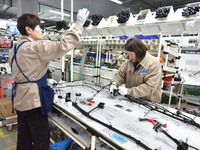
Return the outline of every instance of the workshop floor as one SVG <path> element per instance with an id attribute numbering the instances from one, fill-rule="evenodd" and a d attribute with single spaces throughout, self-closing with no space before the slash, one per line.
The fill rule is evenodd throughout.
<path id="1" fill-rule="evenodd" d="M 0 130 L 0 150 L 16 150 L 17 134 L 17 125 L 13 125 L 12 128 L 13 129 L 9 131 L 5 128 L 7 127 L 1 127 Z"/>

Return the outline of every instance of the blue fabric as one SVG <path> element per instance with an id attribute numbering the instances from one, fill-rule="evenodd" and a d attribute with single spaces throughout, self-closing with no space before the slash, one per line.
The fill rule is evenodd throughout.
<path id="1" fill-rule="evenodd" d="M 47 85 L 47 71 L 45 74 L 42 78 L 36 81 L 30 81 L 28 77 L 24 74 L 18 64 L 16 57 L 17 52 L 20 46 L 26 42 L 29 42 L 27 41 L 23 41 L 17 48 L 15 44 L 14 50 L 14 54 L 11 63 L 11 69 L 12 71 L 12 66 L 14 59 L 16 62 L 16 64 L 18 68 L 23 75 L 28 81 L 19 83 L 15 82 L 13 83 L 12 94 L 12 102 L 14 106 L 14 98 L 16 94 L 17 84 L 35 83 L 37 83 L 39 91 L 40 98 L 41 104 L 41 110 L 43 115 L 45 115 L 52 110 L 53 104 L 54 95 L 54 91 L 51 87 Z M 13 111 L 14 113 L 14 108 Z"/>
<path id="2" fill-rule="evenodd" d="M 51 87 L 47 85 L 47 73 L 45 73 L 45 74 L 42 78 L 37 81 L 37 83 L 39 90 L 41 105 L 42 114 L 44 114 L 44 115 L 51 111 L 53 106 L 54 92 L 54 91 Z"/>
<path id="3" fill-rule="evenodd" d="M 49 150 L 66 150 L 66 147 L 67 149 L 70 144 L 71 144 L 72 140 L 73 139 L 69 138 L 68 139 L 55 143 L 49 146 Z"/>

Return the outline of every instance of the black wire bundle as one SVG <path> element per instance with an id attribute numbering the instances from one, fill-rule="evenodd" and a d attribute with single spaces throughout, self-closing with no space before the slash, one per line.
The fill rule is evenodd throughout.
<path id="1" fill-rule="evenodd" d="M 118 23 L 123 23 L 127 22 L 130 16 L 130 8 L 126 8 L 128 9 L 123 9 L 118 12 L 117 15 L 118 19 L 117 20 Z"/>
<path id="2" fill-rule="evenodd" d="M 149 110 L 145 115 L 151 111 L 156 111 L 163 114 L 188 124 L 195 126 L 200 129 L 200 124 L 194 121 L 195 120 L 183 114 L 179 111 L 178 111 L 175 113 L 172 112 L 166 109 L 165 107 L 155 103 L 147 101 L 148 100 L 134 98 L 128 95 L 126 97 L 131 101 L 129 102 L 133 102 L 143 106 L 149 109 Z M 139 140 L 134 137 L 123 132 L 115 128 L 111 125 L 109 125 L 93 117 L 89 114 L 90 112 L 97 108 L 99 108 L 103 109 L 105 103 L 99 103 L 99 105 L 93 109 L 91 111 L 87 112 L 77 105 L 78 104 L 73 102 L 72 105 L 74 107 L 78 110 L 84 115 L 92 120 L 97 122 L 102 125 L 129 138 L 134 141 L 139 145 L 145 149 L 150 150 L 152 149 L 150 148 Z M 171 136 L 165 131 L 163 130 L 162 132 L 176 143 L 178 147 L 177 146 L 177 150 L 183 150 L 188 149 L 188 147 L 198 150 L 199 149 L 195 147 L 187 144 L 187 143 L 180 141 L 179 141 Z M 103 87 L 92 97 L 94 97 L 103 89 L 109 85 L 107 85 Z M 86 86 L 90 88 L 92 87 L 83 84 L 83 85 L 81 86 Z M 75 86 L 80 86 L 82 85 L 72 85 Z"/>
<path id="3" fill-rule="evenodd" d="M 188 17 L 188 16 L 196 14 L 198 11 L 199 13 L 199 9 L 200 7 L 198 7 L 192 6 L 194 7 L 190 6 L 187 6 L 183 9 L 182 16 Z"/>
<path id="4" fill-rule="evenodd" d="M 90 19 L 87 19 L 84 24 L 83 27 L 88 27 L 90 25 L 91 21 Z"/>
<path id="5" fill-rule="evenodd" d="M 150 148 L 138 139 L 137 139 L 131 135 L 125 133 L 121 131 L 116 128 L 115 128 L 111 125 L 109 125 L 105 123 L 100 120 L 97 120 L 99 119 L 93 117 L 87 112 L 77 105 L 77 103 L 72 103 L 72 106 L 76 108 L 80 112 L 87 117 L 96 122 L 97 122 L 102 125 L 110 129 L 111 130 L 112 130 L 126 137 L 127 137 L 132 140 L 136 142 L 136 144 L 137 144 L 147 150 L 153 150 Z"/>
<path id="6" fill-rule="evenodd" d="M 63 28 L 65 30 L 69 29 L 69 25 L 67 23 L 67 21 L 66 23 L 63 19 L 62 21 L 57 21 L 56 24 L 56 28 L 57 30 L 61 30 Z"/>
<path id="7" fill-rule="evenodd" d="M 175 113 L 172 112 L 168 110 L 163 106 L 161 106 L 158 104 L 151 102 L 148 101 L 143 99 L 134 98 L 128 95 L 126 97 L 132 102 L 136 103 L 145 107 L 149 109 L 149 111 L 147 113 L 150 111 L 156 111 L 163 114 L 175 119 L 194 126 L 200 129 L 200 124 L 195 121 L 194 119 L 187 116 L 183 114 L 179 111 L 178 111 Z"/>
<path id="8" fill-rule="evenodd" d="M 94 26 L 99 24 L 103 17 L 103 15 L 99 13 L 95 13 L 97 14 L 93 14 L 91 18 L 92 20 L 92 25 L 94 25 Z"/>
<path id="9" fill-rule="evenodd" d="M 156 10 L 156 14 L 155 18 L 163 18 L 167 17 L 170 11 L 170 8 L 166 7 L 165 5 L 164 7 L 160 7 Z"/>

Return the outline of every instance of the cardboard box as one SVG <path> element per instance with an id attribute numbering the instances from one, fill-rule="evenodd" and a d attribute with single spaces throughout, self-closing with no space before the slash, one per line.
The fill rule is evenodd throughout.
<path id="1" fill-rule="evenodd" d="M 17 122 L 17 116 L 14 118 L 7 119 L 2 121 L 2 125 L 5 126 L 3 125 L 11 124 Z"/>
<path id="2" fill-rule="evenodd" d="M 0 99 L 0 113 L 2 116 L 3 117 L 9 117 L 15 115 L 16 115 L 16 111 L 14 109 L 14 113 L 12 113 L 12 107 L 13 109 L 11 98 L 3 98 L 5 99 Z"/>

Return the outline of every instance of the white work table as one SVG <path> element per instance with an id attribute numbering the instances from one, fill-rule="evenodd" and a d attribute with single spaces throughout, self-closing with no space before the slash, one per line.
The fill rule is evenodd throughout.
<path id="1" fill-rule="evenodd" d="M 88 112 L 98 105 L 101 102 L 105 103 L 104 108 L 102 109 L 98 108 L 91 112 L 90 116 L 103 122 L 108 125 L 111 125 L 118 130 L 131 136 L 135 138 L 143 143 L 151 149 L 168 150 L 173 150 L 177 148 L 177 144 L 161 132 L 156 132 L 153 128 L 153 124 L 148 121 L 139 121 L 139 118 L 147 118 L 151 119 L 156 120 L 163 124 L 167 124 L 167 128 L 162 128 L 168 131 L 167 133 L 179 141 L 187 142 L 190 145 L 200 149 L 200 129 L 194 126 L 185 123 L 155 111 L 148 111 L 148 109 L 141 105 L 129 101 L 127 98 L 120 96 L 114 97 L 116 98 L 111 97 L 109 91 L 104 89 L 99 92 L 92 100 L 92 101 L 96 102 L 90 106 L 84 103 L 96 93 L 95 89 L 100 90 L 100 87 L 96 87 L 93 83 L 87 82 L 83 84 L 82 80 L 74 83 L 64 83 L 61 85 L 59 85 L 55 88 L 54 107 L 55 108 L 67 117 L 60 117 L 54 113 L 50 113 L 49 117 L 56 125 L 61 127 L 64 132 L 70 136 L 84 148 L 88 149 L 89 147 L 93 150 L 96 145 L 97 150 L 101 149 L 97 143 L 95 146 L 95 142 L 96 136 L 102 141 L 109 145 L 114 149 L 126 149 L 131 150 L 135 149 L 139 150 L 144 148 L 137 144 L 135 141 L 112 130 L 87 117 L 74 107 L 72 106 L 71 102 L 65 102 L 65 97 L 66 93 L 71 92 L 71 101 L 76 102 L 79 107 L 87 112 Z M 165 107 L 166 109 L 175 113 L 177 110 L 170 108 Z M 200 124 L 200 118 L 196 117 L 195 121 Z M 73 132 L 71 128 L 75 129 L 79 132 L 78 134 Z M 192 118 L 196 116 L 184 113 L 186 115 Z M 76 97 L 76 93 L 81 93 L 81 96 Z M 94 89 L 87 87 L 87 85 L 93 87 Z M 57 98 L 61 96 L 64 98 Z M 188 148 L 192 150 L 194 148 Z"/>

